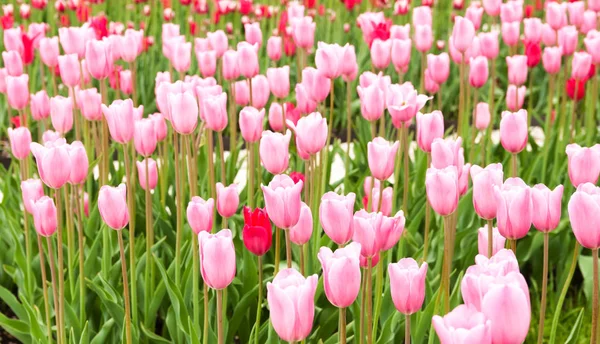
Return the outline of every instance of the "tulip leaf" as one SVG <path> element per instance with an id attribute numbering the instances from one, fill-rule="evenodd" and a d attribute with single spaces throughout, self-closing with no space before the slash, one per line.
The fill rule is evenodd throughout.
<path id="1" fill-rule="evenodd" d="M 585 313 L 585 309 L 581 307 L 581 309 L 574 324 L 572 324 L 572 329 L 565 343 L 565 344 L 569 344 L 576 343 L 579 339 L 579 333 L 581 329 L 583 320 L 583 317 Z"/>
<path id="2" fill-rule="evenodd" d="M 106 343 L 107 339 L 111 332 L 112 328 L 115 324 L 115 318 L 110 318 L 103 324 L 99 332 L 95 335 L 90 344 L 102 344 Z"/>

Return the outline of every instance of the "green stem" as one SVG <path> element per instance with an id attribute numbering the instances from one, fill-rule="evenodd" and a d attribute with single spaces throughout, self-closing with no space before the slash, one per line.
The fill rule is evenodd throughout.
<path id="1" fill-rule="evenodd" d="M 491 258 L 493 255 L 493 219 L 489 219 L 488 221 L 487 219 L 488 231 L 488 241 L 487 245 L 488 253 L 488 258 Z"/>
<path id="2" fill-rule="evenodd" d="M 70 188 L 69 184 L 66 184 L 63 189 L 64 195 L 65 210 L 67 233 L 67 243 L 68 247 L 67 254 L 67 263 L 66 267 L 69 281 L 69 289 L 72 300 L 75 295 L 75 279 L 73 266 L 75 251 L 73 221 L 73 210 L 71 202 Z"/>
<path id="3" fill-rule="evenodd" d="M 46 270 L 44 256 L 44 252 L 42 244 L 42 238 L 38 233 L 37 239 L 39 254 L 40 269 L 42 281 L 42 285 L 44 302 L 44 306 L 46 323 L 47 337 L 50 344 L 52 343 L 52 328 L 50 314 L 49 297 L 46 283 L 47 281 Z"/>
<path id="4" fill-rule="evenodd" d="M 400 188 L 399 186 L 400 182 L 400 172 L 401 166 L 400 161 L 402 157 L 402 149 L 398 149 L 397 153 L 395 166 L 394 173 L 394 182 L 392 202 L 392 210 L 396 212 L 396 205 Z M 402 146 L 403 141 L 402 136 L 403 138 L 403 130 L 399 129 L 397 132 L 397 139 Z"/>
<path id="5" fill-rule="evenodd" d="M 359 328 L 359 343 L 362 344 L 364 343 L 364 333 L 365 311 L 366 287 L 366 279 L 367 281 L 366 274 L 366 269 L 363 269 L 363 278 L 361 284 L 361 305 L 360 309 Z M 355 322 L 355 326 L 356 327 L 357 322 Z M 355 328 L 355 332 L 356 332 L 356 328 Z"/>
<path id="6" fill-rule="evenodd" d="M 408 216 L 408 208 L 409 186 L 409 152 L 408 123 L 402 127 L 403 133 L 403 141 L 402 148 L 403 146 L 404 169 L 403 180 L 404 178 L 403 195 L 403 208 L 404 216 Z"/>
<path id="7" fill-rule="evenodd" d="M 57 341 L 59 344 L 63 343 L 62 338 L 62 324 L 60 319 L 59 302 L 58 290 L 57 285 L 56 276 L 55 257 L 53 251 L 53 246 L 52 241 L 50 237 L 46 237 L 46 240 L 50 265 L 51 276 L 53 295 L 55 313 L 55 317 L 57 336 Z"/>
<path id="8" fill-rule="evenodd" d="M 123 238 L 122 234 L 122 230 L 118 230 L 118 239 L 120 254 L 121 264 L 123 283 L 123 287 L 125 315 L 125 328 L 126 340 L 127 344 L 133 343 L 132 339 L 131 326 L 130 303 L 129 294 L 129 290 L 127 274 L 126 258 L 125 256 Z"/>
<path id="9" fill-rule="evenodd" d="M 547 163 L 549 152 L 550 141 L 554 127 L 551 126 L 551 122 L 553 103 L 554 92 L 556 77 L 556 75 L 550 75 L 549 80 L 547 108 L 546 112 L 544 128 L 544 148 L 542 170 L 542 175 L 541 180 L 545 180 L 546 173 L 547 167 Z"/>
<path id="10" fill-rule="evenodd" d="M 346 309 L 344 308 L 339 308 L 339 343 L 342 344 L 346 344 Z"/>
<path id="11" fill-rule="evenodd" d="M 26 268 L 27 276 L 26 276 L 28 296 L 30 302 L 32 302 L 34 297 L 34 289 L 33 282 L 34 280 L 31 265 L 32 258 L 30 238 L 29 229 L 30 229 L 29 220 L 29 216 L 24 205 L 23 218 L 24 230 L 24 234 L 26 254 Z M 21 164 L 20 172 L 21 176 L 21 181 L 27 180 L 28 176 L 28 162 L 27 158 L 23 160 L 20 160 Z"/>
<path id="12" fill-rule="evenodd" d="M 367 326 L 366 324 L 367 332 L 367 344 L 372 344 L 373 342 L 372 331 L 368 330 L 372 328 L 372 318 L 373 314 L 372 309 L 372 268 L 372 257 L 367 257 L 367 271 L 366 275 L 367 283 L 366 281 L 367 300 L 366 298 L 367 306 Z"/>
<path id="13" fill-rule="evenodd" d="M 405 317 L 405 344 L 410 344 L 411 339 L 410 334 L 411 321 L 410 320 L 410 314 L 406 314 Z"/>
<path id="14" fill-rule="evenodd" d="M 292 266 L 292 245 L 290 239 L 289 229 L 287 230 L 282 230 L 285 232 L 286 248 L 286 258 L 287 268 L 291 268 Z"/>
<path id="15" fill-rule="evenodd" d="M 372 331 L 373 332 L 372 337 L 376 342 L 377 338 L 377 334 L 379 319 L 379 314 L 381 309 L 381 305 L 383 290 L 383 275 L 384 271 L 383 268 L 384 264 L 382 263 L 377 265 L 376 273 L 375 298 L 375 309 L 373 326 Z"/>
<path id="16" fill-rule="evenodd" d="M 592 249 L 593 269 L 593 276 L 594 280 L 593 285 L 594 289 L 593 290 L 592 315 L 591 338 L 590 343 L 595 344 L 597 341 L 597 334 L 598 312 L 598 249 Z"/>
<path id="17" fill-rule="evenodd" d="M 63 250 L 62 246 L 63 241 L 62 234 L 62 222 L 60 219 L 62 216 L 62 206 L 60 194 L 60 190 L 55 188 L 55 200 L 57 208 L 57 212 L 59 219 L 59 223 L 57 233 L 57 242 L 58 260 L 57 275 L 58 279 L 59 299 L 58 303 L 59 307 L 58 313 L 59 315 L 61 326 L 60 331 L 60 335 L 61 343 L 65 343 L 66 341 L 65 335 L 66 325 L 64 321 L 64 271 L 63 269 L 64 265 Z"/>
<path id="18" fill-rule="evenodd" d="M 223 323 L 223 290 L 218 290 L 216 291 L 217 295 L 217 312 L 218 320 L 217 324 L 218 332 L 218 344 L 224 344 Z"/>
<path id="19" fill-rule="evenodd" d="M 125 177 L 127 189 L 127 200 L 130 218 L 129 225 L 129 246 L 130 268 L 131 290 L 131 311 L 134 323 L 137 323 L 137 293 L 135 247 L 135 208 L 134 204 L 135 196 L 133 186 L 136 180 L 133 178 L 132 157 L 129 152 L 130 148 L 130 144 L 125 144 L 123 148 L 125 164 Z"/>
<path id="20" fill-rule="evenodd" d="M 84 263 L 85 257 L 84 246 L 84 240 L 85 236 L 84 232 L 83 223 L 85 215 L 84 212 L 84 196 L 83 185 L 81 185 L 80 193 L 79 197 L 77 192 L 75 192 L 77 186 L 73 186 L 73 195 L 75 202 L 76 210 L 78 221 L 78 235 L 79 257 L 79 283 L 80 305 L 80 318 L 82 322 L 86 319 L 85 312 L 85 303 L 86 299 L 85 294 L 85 282 Z"/>
<path id="21" fill-rule="evenodd" d="M 208 323 L 209 317 L 209 301 L 208 303 L 209 293 L 208 286 L 204 281 L 203 288 L 203 298 L 204 308 L 203 329 L 203 344 L 208 344 L 208 340 L 209 322 Z"/>
<path id="22" fill-rule="evenodd" d="M 562 311 L 562 307 L 564 303 L 567 294 L 569 290 L 570 284 L 576 269 L 581 247 L 579 243 L 575 240 L 575 246 L 573 250 L 573 254 L 570 266 L 567 277 L 563 285 L 554 313 L 551 332 L 549 343 L 555 343 L 556 336 L 556 332 Z"/>
<path id="23" fill-rule="evenodd" d="M 459 98 L 458 113 L 457 132 L 460 137 L 462 131 L 463 123 L 464 91 L 464 56 L 461 55 L 461 61 L 459 65 Z"/>
<path id="24" fill-rule="evenodd" d="M 182 177 L 180 157 L 180 148 L 178 137 L 179 135 L 174 133 L 174 140 L 173 144 L 174 152 L 175 177 L 176 187 L 176 240 L 175 259 L 176 257 L 175 266 L 175 276 L 176 284 L 180 286 L 181 272 L 181 242 L 182 238 L 181 234 L 183 229 L 183 221 L 179 209 L 183 209 L 183 194 Z"/>
<path id="25" fill-rule="evenodd" d="M 218 142 L 219 146 L 220 162 L 221 182 L 225 187 L 227 184 L 226 177 L 225 160 L 224 155 L 224 151 L 223 134 L 221 130 L 219 133 L 218 131 Z"/>
<path id="26" fill-rule="evenodd" d="M 449 312 L 450 306 L 450 296 L 449 292 L 450 284 L 451 258 L 450 259 L 451 241 L 450 216 L 444 216 L 443 220 L 444 224 L 444 262 L 442 272 L 442 282 L 444 298 L 444 314 Z"/>
<path id="27" fill-rule="evenodd" d="M 349 182 L 348 178 L 350 173 L 349 168 L 350 170 L 350 144 L 352 140 L 351 138 L 352 134 L 352 125 L 351 120 L 352 122 L 351 111 L 351 83 L 352 82 L 348 81 L 346 91 L 346 110 L 347 114 L 346 133 L 346 144 L 347 142 L 345 161 L 345 174 L 344 178 L 345 184 L 344 182 L 345 191 L 349 189 Z"/>
<path id="28" fill-rule="evenodd" d="M 149 185 L 149 162 L 147 157 L 145 161 L 145 182 L 146 186 L 145 195 L 145 205 L 146 227 L 146 251 L 145 258 L 146 256 L 145 275 L 145 287 L 146 291 L 153 290 L 151 277 L 152 263 L 151 252 L 153 244 L 153 232 L 152 224 L 153 220 L 152 216 L 152 200 Z M 148 329 L 152 327 L 149 321 L 151 316 L 149 312 L 151 300 L 147 291 L 144 298 L 145 306 L 145 325 Z"/>
<path id="29" fill-rule="evenodd" d="M 514 152 L 511 156 L 511 177 L 516 178 L 518 175 L 518 167 L 517 154 L 515 153 Z"/>
<path id="30" fill-rule="evenodd" d="M 258 264 L 258 291 L 257 312 L 255 324 L 255 331 L 254 333 L 255 339 L 254 343 L 257 344 L 259 343 L 259 336 L 261 320 L 262 303 L 263 297 L 262 293 L 263 283 L 263 277 L 262 256 L 257 256 Z"/>
<path id="31" fill-rule="evenodd" d="M 538 331 L 538 338 L 537 343 L 542 344 L 543 340 L 544 331 L 544 327 L 546 308 L 546 296 L 547 292 L 548 272 L 548 253 L 549 239 L 549 235 L 546 231 L 544 234 L 543 262 L 542 291 L 540 309 L 540 313 Z"/>
<path id="32" fill-rule="evenodd" d="M 275 257 L 274 276 L 278 275 L 279 270 L 280 260 L 280 240 L 281 242 L 280 235 L 280 231 L 276 226 L 275 228 L 275 232 L 276 236 L 275 243 Z"/>
<path id="33" fill-rule="evenodd" d="M 424 242 L 423 257 L 423 261 L 426 262 L 427 260 L 429 244 L 429 237 L 431 217 L 431 205 L 429 201 L 426 196 L 425 221 Z M 431 152 L 427 152 L 427 168 L 430 166 L 431 162 Z"/>

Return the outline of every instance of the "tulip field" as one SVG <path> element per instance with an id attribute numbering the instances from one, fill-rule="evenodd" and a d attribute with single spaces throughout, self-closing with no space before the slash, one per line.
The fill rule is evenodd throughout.
<path id="1" fill-rule="evenodd" d="M 109 343 L 241 344 L 246 343 L 384 344 L 403 343 L 442 344 L 599 343 L 600 155 L 600 0 L 280 0 L 3 0 L 0 15 L 0 290 L 0 343 L 104 344 Z"/>

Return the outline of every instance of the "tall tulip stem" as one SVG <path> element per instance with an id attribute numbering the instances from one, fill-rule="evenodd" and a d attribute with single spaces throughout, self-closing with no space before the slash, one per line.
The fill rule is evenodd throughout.
<path id="1" fill-rule="evenodd" d="M 464 76 L 465 70 L 464 55 L 461 55 L 461 60 L 459 66 L 459 101 L 458 110 L 457 131 L 459 137 L 462 133 L 463 124 L 464 92 Z"/>
<path id="2" fill-rule="evenodd" d="M 59 307 L 58 312 L 61 326 L 60 331 L 60 337 L 61 343 L 66 342 L 64 331 L 65 331 L 64 314 L 64 269 L 63 271 L 64 262 L 62 245 L 63 241 L 62 236 L 62 221 L 60 220 L 62 216 L 62 206 L 60 193 L 60 189 L 55 189 L 55 202 L 57 207 L 58 221 L 57 239 L 58 263 L 57 275 L 58 281 L 58 294 L 59 299 L 58 304 Z"/>
<path id="3" fill-rule="evenodd" d="M 358 332 L 359 334 L 359 344 L 363 344 L 364 342 L 364 332 L 365 314 L 365 310 L 366 306 L 365 302 L 366 298 L 366 287 L 367 289 L 366 282 L 366 269 L 363 269 L 364 278 L 362 279 L 361 284 L 361 300 L 360 315 Z M 357 323 L 355 321 L 355 333 L 356 331 L 356 325 Z"/>
<path id="4" fill-rule="evenodd" d="M 257 310 L 254 335 L 255 339 L 254 343 L 259 344 L 259 334 L 260 330 L 261 318 L 263 294 L 262 290 L 263 288 L 263 275 L 262 256 L 257 256 L 258 265 L 257 263 L 258 271 L 258 293 Z"/>
<path id="5" fill-rule="evenodd" d="M 145 271 L 145 290 L 154 290 L 153 283 L 153 279 L 151 278 L 151 274 L 153 261 L 151 255 L 152 245 L 153 247 L 154 236 L 152 224 L 153 220 L 152 215 L 152 199 L 149 184 L 149 161 L 147 157 L 145 160 L 145 200 L 146 232 L 146 251 L 145 258 L 146 256 Z M 147 328 L 152 328 L 149 323 L 150 313 L 149 315 L 150 302 L 151 298 L 146 294 L 144 298 L 145 308 L 145 318 L 146 322 L 145 324 Z M 193 291 L 197 291 L 195 287 Z"/>
<path id="6" fill-rule="evenodd" d="M 221 183 L 223 183 L 223 185 L 227 185 L 226 176 L 225 162 L 224 153 L 223 132 L 221 131 L 219 132 L 218 133 L 218 141 L 219 147 L 220 161 L 221 179 Z"/>
<path id="7" fill-rule="evenodd" d="M 402 127 L 403 135 L 403 141 L 402 145 L 403 149 L 404 170 L 403 177 L 404 182 L 403 189 L 403 204 L 402 208 L 404 213 L 404 216 L 408 216 L 408 208 L 409 186 L 409 136 L 408 138 L 409 132 L 409 123 L 405 123 Z"/>
<path id="8" fill-rule="evenodd" d="M 217 318 L 218 340 L 218 344 L 224 344 L 223 322 L 223 290 L 218 290 L 216 291 L 217 297 Z"/>
<path id="9" fill-rule="evenodd" d="M 543 342 L 544 327 L 546 308 L 546 300 L 548 277 L 548 256 L 549 234 L 546 232 L 544 232 L 543 263 L 542 290 L 540 310 L 540 314 L 538 330 L 538 339 L 537 343 L 540 344 Z"/>
<path id="10" fill-rule="evenodd" d="M 40 269 L 41 273 L 44 304 L 45 314 L 47 335 L 49 343 L 52 343 L 52 329 L 50 317 L 49 299 L 47 287 L 47 280 L 45 262 L 44 255 L 44 251 L 42 243 L 42 238 L 38 233 L 37 238 L 39 254 Z"/>
<path id="11" fill-rule="evenodd" d="M 373 344 L 373 334 L 371 330 L 373 322 L 372 299 L 372 257 L 368 257 L 367 260 L 366 280 L 366 289 L 367 293 L 366 297 L 367 307 L 367 326 L 366 324 L 367 332 L 367 344 Z"/>
<path id="12" fill-rule="evenodd" d="M 118 239 L 120 254 L 121 265 L 123 282 L 123 288 L 125 315 L 125 328 L 126 340 L 127 344 L 131 344 L 132 342 L 131 324 L 130 305 L 130 301 L 128 281 L 127 272 L 126 260 L 123 241 L 122 230 L 118 230 Z"/>
<path id="13" fill-rule="evenodd" d="M 351 135 L 352 137 L 352 128 L 351 105 L 351 94 L 352 96 L 351 87 L 351 83 L 352 82 L 348 81 L 346 91 L 346 112 L 347 116 L 346 131 L 346 144 L 347 142 L 345 161 L 345 175 L 344 180 L 345 192 L 349 188 L 348 179 L 350 172 L 349 173 L 350 165 L 350 144 L 352 140 Z"/>
<path id="14" fill-rule="evenodd" d="M 247 172 L 247 177 L 248 181 L 247 183 L 248 187 L 247 191 L 248 197 L 248 203 L 251 209 L 254 209 L 254 183 L 255 175 L 254 177 L 255 171 L 254 164 L 255 160 L 254 155 L 254 151 L 252 143 L 247 143 L 247 151 L 246 151 L 248 159 L 247 160 L 248 167 Z"/>
<path id="15" fill-rule="evenodd" d="M 275 228 L 275 232 L 276 236 L 275 241 L 275 258 L 274 273 L 274 277 L 279 272 L 280 258 L 280 240 L 281 242 L 280 235 L 280 231 L 276 226 Z"/>
<path id="16" fill-rule="evenodd" d="M 284 229 L 285 234 L 286 246 L 286 258 L 287 268 L 291 268 L 292 266 L 292 245 L 290 239 L 289 229 L 285 230 Z"/>
<path id="17" fill-rule="evenodd" d="M 135 195 L 133 186 L 135 182 L 133 178 L 133 163 L 132 156 L 130 156 L 130 144 L 122 145 L 124 154 L 127 192 L 127 203 L 130 216 L 129 231 L 129 246 L 130 268 L 131 290 L 131 299 L 133 319 L 137 324 L 137 291 L 136 274 L 135 249 L 135 207 L 134 203 L 135 199 Z"/>
<path id="18" fill-rule="evenodd" d="M 488 242 L 487 244 L 488 258 L 491 258 L 493 254 L 493 221 L 494 220 L 491 219 L 487 220 L 488 232 Z"/>
<path id="19" fill-rule="evenodd" d="M 372 337 L 377 339 L 377 334 L 379 319 L 379 315 L 381 307 L 382 296 L 383 292 L 383 276 L 384 272 L 383 268 L 384 264 L 378 264 L 376 270 L 375 301 L 375 308 L 373 325 L 372 330 Z"/>
<path id="20" fill-rule="evenodd" d="M 56 270 L 54 254 L 52 241 L 50 237 L 46 237 L 50 268 L 52 285 L 54 303 L 55 315 L 55 320 L 57 332 L 57 343 L 63 343 L 62 336 L 63 328 L 62 323 L 60 317 L 59 298 L 56 277 Z"/>
<path id="21" fill-rule="evenodd" d="M 28 292 L 31 302 L 33 299 L 33 275 L 31 267 L 32 256 L 31 249 L 30 235 L 29 231 L 30 227 L 29 222 L 29 216 L 25 206 L 24 205 L 23 216 L 24 231 L 23 233 L 25 241 L 26 259 L 27 285 Z M 27 180 L 28 176 L 28 158 L 21 160 L 20 159 L 21 165 L 20 171 L 21 175 L 21 181 Z"/>
<path id="22" fill-rule="evenodd" d="M 182 148 L 178 139 L 178 135 L 174 134 L 173 140 L 174 154 L 175 178 L 176 214 L 176 237 L 175 260 L 175 280 L 177 285 L 180 285 L 181 273 L 181 234 L 183 230 L 183 219 L 180 215 L 180 209 L 183 209 L 183 202 L 182 167 L 180 161 L 180 152 Z M 209 164 L 209 168 L 212 172 L 212 168 Z"/>
<path id="23" fill-rule="evenodd" d="M 209 321 L 208 323 L 209 315 L 209 301 L 208 303 L 209 294 L 208 285 L 204 282 L 203 289 L 203 298 L 204 308 L 203 329 L 203 344 L 208 344 L 208 339 Z"/>
<path id="24" fill-rule="evenodd" d="M 410 314 L 406 314 L 405 317 L 405 344 L 410 344 L 411 340 L 410 331 L 411 323 L 410 319 L 411 315 Z"/>
<path id="25" fill-rule="evenodd" d="M 69 291 L 72 298 L 75 293 L 75 280 L 74 271 L 71 267 L 73 266 L 73 260 L 75 253 L 74 235 L 73 222 L 73 210 L 71 200 L 71 196 L 70 192 L 71 186 L 68 184 L 66 184 L 63 189 L 64 193 L 65 216 L 67 231 L 67 263 L 66 267 L 68 276 L 69 284 Z"/>
<path id="26" fill-rule="evenodd" d="M 346 344 L 346 309 L 342 307 L 340 308 L 339 309 L 339 330 L 338 328 L 339 342 L 341 344 Z"/>
<path id="27" fill-rule="evenodd" d="M 452 219 L 450 215 L 448 216 L 444 216 L 444 262 L 442 272 L 442 283 L 444 295 L 444 311 L 445 313 L 449 312 L 450 306 L 450 276 L 452 261 L 452 252 L 453 248 L 452 241 Z"/>
<path id="28" fill-rule="evenodd" d="M 576 269 L 581 247 L 579 243 L 575 240 L 575 246 L 574 246 L 572 259 L 568 273 L 567 277 L 563 285 L 558 301 L 556 305 L 556 309 L 554 313 L 550 338 L 550 343 L 555 343 L 556 332 L 562 311 L 562 307 L 570 286 L 571 281 Z"/>
<path id="29" fill-rule="evenodd" d="M 597 334 L 598 312 L 598 249 L 592 249 L 593 269 L 593 276 L 594 280 L 593 287 L 594 285 L 593 293 L 592 316 L 591 337 L 590 344 L 596 344 L 597 340 Z"/>
<path id="30" fill-rule="evenodd" d="M 513 153 L 511 156 L 511 177 L 516 178 L 518 175 L 518 158 L 516 153 Z"/>
<path id="31" fill-rule="evenodd" d="M 427 260 L 429 244 L 429 236 L 431 217 L 431 205 L 428 198 L 426 196 L 425 220 L 424 241 L 423 258 L 423 262 L 426 262 Z M 431 163 L 431 152 L 427 152 L 427 164 L 426 168 L 430 168 L 429 167 Z"/>
<path id="32" fill-rule="evenodd" d="M 73 186 L 73 198 L 75 202 L 75 210 L 77 214 L 78 222 L 78 232 L 79 264 L 79 282 L 80 314 L 80 318 L 83 322 L 85 318 L 85 288 L 84 259 L 85 261 L 84 242 L 85 236 L 83 227 L 84 213 L 84 196 L 83 185 L 81 185 L 80 193 L 76 191 L 77 186 Z"/>

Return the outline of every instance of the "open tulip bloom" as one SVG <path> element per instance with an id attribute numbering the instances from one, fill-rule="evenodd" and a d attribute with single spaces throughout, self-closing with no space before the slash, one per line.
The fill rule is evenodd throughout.
<path id="1" fill-rule="evenodd" d="M 422 342 L 496 344 L 587 342 L 598 344 L 600 217 L 600 142 L 598 136 L 600 65 L 600 0 L 559 1 L 452 0 L 452 6 L 434 6 L 451 1 L 368 0 L 263 2 L 252 0 L 228 1 L 162 1 L 162 7 L 140 1 L 96 1 L 34 0 L 2 3 L 0 57 L 0 221 L 2 225 L 0 295 L 0 342 L 44 343 L 99 342 L 127 344 L 157 342 L 216 344 L 269 342 L 366 344 Z"/>

